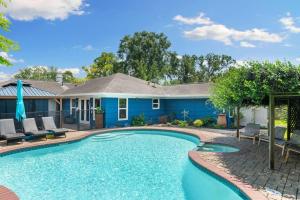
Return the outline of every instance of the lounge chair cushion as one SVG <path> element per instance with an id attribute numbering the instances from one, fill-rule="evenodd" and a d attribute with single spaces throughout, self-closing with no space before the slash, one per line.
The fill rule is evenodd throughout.
<path id="1" fill-rule="evenodd" d="M 43 122 L 44 126 L 45 131 L 46 130 L 50 130 L 57 129 L 57 128 L 54 121 L 53 117 L 42 117 Z"/>
<path id="2" fill-rule="evenodd" d="M 289 142 L 290 144 L 299 145 L 300 147 L 300 134 L 299 134 L 295 132 L 294 132 L 291 137 Z"/>
<path id="3" fill-rule="evenodd" d="M 247 124 L 245 128 L 243 128 L 245 129 L 241 131 L 242 135 L 248 136 L 251 137 L 259 135 L 260 129 L 260 125 L 258 124 L 250 123 L 248 124 Z"/>
<path id="4" fill-rule="evenodd" d="M 24 134 L 20 133 L 10 133 L 12 134 L 7 134 L 3 135 L 6 140 L 11 140 L 22 139 L 26 136 Z"/>
<path id="5" fill-rule="evenodd" d="M 0 122 L 0 133 L 1 135 L 14 134 L 16 133 L 14 122 L 14 120 L 12 119 L 1 119 Z"/>
<path id="6" fill-rule="evenodd" d="M 48 130 L 54 133 L 55 134 L 63 134 L 69 131 L 67 130 L 69 129 L 61 128 L 59 129 L 54 129 Z"/>
<path id="7" fill-rule="evenodd" d="M 26 134 L 30 135 L 39 136 L 44 136 L 50 133 L 50 132 L 45 130 L 41 130 L 39 131 L 35 131 L 27 132 Z"/>
<path id="8" fill-rule="evenodd" d="M 284 127 L 275 127 L 275 137 L 276 139 L 280 139 L 283 140 L 284 139 L 285 131 L 286 133 L 286 128 Z"/>
<path id="9" fill-rule="evenodd" d="M 24 119 L 22 123 L 23 123 L 23 127 L 25 131 L 25 133 L 36 132 L 38 131 L 38 129 L 34 118 L 26 118 L 28 119 Z"/>

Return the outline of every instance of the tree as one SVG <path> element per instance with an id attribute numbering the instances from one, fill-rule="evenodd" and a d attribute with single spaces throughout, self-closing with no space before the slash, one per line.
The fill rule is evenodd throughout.
<path id="1" fill-rule="evenodd" d="M 208 54 L 203 56 L 200 56 L 199 59 L 199 63 L 200 69 L 198 73 L 199 81 L 203 81 L 206 82 L 211 81 L 222 73 L 231 66 L 237 62 L 230 56 L 226 55 L 219 55 L 211 53 Z"/>
<path id="2" fill-rule="evenodd" d="M 268 98 L 270 93 L 283 92 L 300 92 L 300 68 L 288 62 L 277 61 L 273 63 L 269 62 L 262 62 L 252 61 L 242 66 L 238 66 L 238 68 L 232 68 L 216 79 L 212 89 L 212 94 L 210 99 L 215 107 L 223 109 L 237 108 L 237 125 L 239 129 L 239 110 L 240 107 L 255 106 L 268 105 Z M 238 128 L 237 134 L 239 134 L 239 130 Z"/>
<path id="3" fill-rule="evenodd" d="M 103 52 L 100 56 L 95 59 L 93 64 L 88 67 L 83 67 L 83 69 L 87 74 L 87 78 L 90 79 L 106 76 L 110 75 L 118 71 L 118 65 L 116 56 L 112 53 Z"/>
<path id="4" fill-rule="evenodd" d="M 58 69 L 54 67 L 36 66 L 32 66 L 34 67 L 28 67 L 21 70 L 15 75 L 14 74 L 14 78 L 18 79 L 33 80 L 53 81 L 56 81 L 56 78 L 58 73 Z M 75 82 L 77 81 L 72 72 L 70 71 L 66 71 L 62 73 L 64 82 Z"/>
<path id="5" fill-rule="evenodd" d="M 192 56 L 188 55 L 183 55 L 181 59 L 180 59 L 177 75 L 178 79 L 180 83 L 190 83 L 197 82 L 196 69 L 197 60 L 197 56 L 193 55 Z"/>
<path id="6" fill-rule="evenodd" d="M 160 80 L 165 78 L 166 70 L 167 70 L 168 50 L 171 44 L 167 38 L 163 33 L 157 34 L 159 33 L 149 32 L 144 31 L 142 32 L 137 32 L 132 36 L 128 35 L 123 38 L 120 43 L 118 53 L 118 57 L 120 61 L 119 71 L 124 73 L 124 72 L 136 77 L 149 81 L 157 82 Z"/>
<path id="7" fill-rule="evenodd" d="M 0 35 L 0 51 L 8 53 L 9 52 L 12 50 L 16 50 L 18 49 L 18 45 L 13 41 L 7 38 L 2 35 Z M 3 14 L 4 13 L 0 13 L 0 29 L 7 32 L 8 30 L 9 32 L 10 22 Z M 7 66 L 11 65 L 11 63 L 9 59 L 7 57 L 3 56 L 0 55 L 0 65 L 7 65 Z M 0 7 L 6 7 L 7 5 L 5 1 L 4 0 L 0 0 Z"/>

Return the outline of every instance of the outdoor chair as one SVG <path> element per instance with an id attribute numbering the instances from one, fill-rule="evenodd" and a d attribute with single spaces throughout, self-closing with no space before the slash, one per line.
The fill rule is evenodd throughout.
<path id="1" fill-rule="evenodd" d="M 300 155 L 300 130 L 295 130 L 291 136 L 290 140 L 287 143 L 287 148 L 286 146 L 287 151 L 285 159 L 285 162 L 287 162 L 289 157 L 290 152 L 292 152 L 299 153 Z"/>
<path id="2" fill-rule="evenodd" d="M 47 139 L 46 135 L 51 133 L 50 132 L 45 130 L 38 130 L 35 119 L 33 118 L 26 118 L 28 119 L 24 119 L 22 123 L 23 123 L 23 125 L 24 131 L 26 136 L 32 136 L 34 138 L 42 138 Z"/>
<path id="3" fill-rule="evenodd" d="M 282 148 L 282 156 L 284 155 L 286 144 L 286 140 L 285 142 L 284 137 L 286 130 L 286 128 L 284 127 L 275 127 L 275 145 L 281 148 Z M 260 134 L 259 137 L 258 145 L 260 145 L 261 141 L 265 142 L 269 142 L 269 136 L 264 134 Z"/>
<path id="4" fill-rule="evenodd" d="M 54 121 L 53 117 L 42 117 L 43 125 L 44 125 L 44 129 L 48 131 L 55 136 L 62 136 L 66 137 L 66 132 L 68 132 L 68 129 L 62 128 L 57 128 Z"/>
<path id="5" fill-rule="evenodd" d="M 25 136 L 23 133 L 17 133 L 15 128 L 14 121 L 13 119 L 1 119 L 0 122 L 0 133 L 1 137 L 2 137 L 6 140 L 7 144 L 10 142 L 23 142 L 23 140 Z"/>
<path id="6" fill-rule="evenodd" d="M 255 144 L 255 141 L 258 136 L 260 132 L 260 125 L 258 124 L 252 123 L 248 123 L 250 124 L 247 124 L 245 128 L 241 130 L 240 134 L 239 135 L 239 140 L 240 142 L 241 138 L 248 138 L 253 140 L 253 144 Z"/>

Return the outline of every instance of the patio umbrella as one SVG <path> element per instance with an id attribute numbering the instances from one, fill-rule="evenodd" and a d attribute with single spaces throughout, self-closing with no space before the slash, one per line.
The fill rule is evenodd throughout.
<path id="1" fill-rule="evenodd" d="M 19 80 L 17 82 L 17 97 L 16 112 L 16 116 L 15 116 L 18 121 L 21 121 L 26 118 L 24 103 L 23 98 L 23 91 L 22 82 L 23 81 Z"/>

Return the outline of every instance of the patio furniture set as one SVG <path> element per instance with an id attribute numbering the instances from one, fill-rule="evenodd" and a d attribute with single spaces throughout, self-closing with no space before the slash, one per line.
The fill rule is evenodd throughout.
<path id="1" fill-rule="evenodd" d="M 275 126 L 275 145 L 281 148 L 282 148 L 282 155 L 283 157 L 286 151 L 285 162 L 287 162 L 290 154 L 290 152 L 300 153 L 300 130 L 295 130 L 291 136 L 290 140 L 286 141 L 284 137 L 287 129 L 285 127 L 281 127 L 277 126 L 276 128 Z M 253 144 L 255 144 L 257 137 L 258 139 L 258 144 L 259 146 L 261 142 L 269 142 L 269 136 L 260 132 L 260 124 L 250 123 L 246 125 L 244 129 L 242 129 L 239 136 L 239 140 L 241 140 L 241 138 L 248 138 L 253 140 Z"/>
<path id="2" fill-rule="evenodd" d="M 53 117 L 42 117 L 43 125 L 44 129 L 42 130 L 38 130 L 36 122 L 34 118 L 28 118 L 23 120 L 22 123 L 24 132 L 22 133 L 17 132 L 15 128 L 14 121 L 13 119 L 1 119 L 0 122 L 0 138 L 6 140 L 6 144 L 8 144 L 12 142 L 14 143 L 23 142 L 24 139 L 28 140 L 37 139 L 47 139 L 48 134 L 49 135 L 53 135 L 55 137 L 63 136 L 66 137 L 66 132 L 68 132 L 68 129 L 62 128 L 57 128 L 54 121 Z"/>

